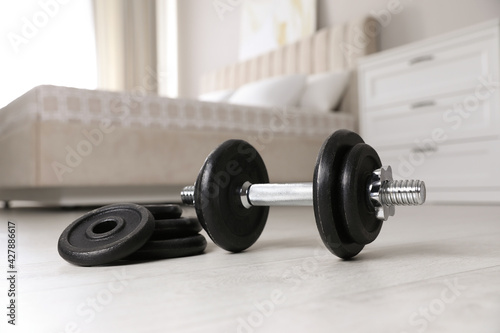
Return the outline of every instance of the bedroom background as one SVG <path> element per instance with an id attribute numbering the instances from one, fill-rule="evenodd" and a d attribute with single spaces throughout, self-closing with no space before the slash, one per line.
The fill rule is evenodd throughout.
<path id="1" fill-rule="evenodd" d="M 236 87 L 258 78 L 265 71 L 269 72 L 261 78 L 278 74 L 296 74 L 290 67 L 308 74 L 316 74 L 326 70 L 350 70 L 351 80 L 346 96 L 335 106 L 344 112 L 318 116 L 301 114 L 291 136 L 283 131 L 273 143 L 282 142 L 283 146 L 272 145 L 263 153 L 269 162 L 271 175 L 278 180 L 300 181 L 309 180 L 317 149 L 327 133 L 337 128 L 357 129 L 357 120 L 356 69 L 357 58 L 375 51 L 384 51 L 498 17 L 500 4 L 493 0 L 470 1 L 390 0 L 352 2 L 339 0 L 209 1 L 184 0 L 130 1 L 77 1 L 48 0 L 9 5 L 2 12 L 4 35 L 2 45 L 6 59 L 1 65 L 4 74 L 1 80 L 2 95 L 0 106 L 5 105 L 39 84 L 117 91 L 113 98 L 131 99 L 147 106 L 139 110 L 135 121 L 148 125 L 151 120 L 137 120 L 145 115 L 151 116 L 162 102 L 153 96 L 164 96 L 182 99 L 170 102 L 178 106 L 172 117 L 183 117 L 171 132 L 179 135 L 167 138 L 159 136 L 154 140 L 143 132 L 137 135 L 138 141 L 148 137 L 145 143 L 134 143 L 129 134 L 113 134 L 110 139 L 114 160 L 105 152 L 92 155 L 101 162 L 92 165 L 88 160 L 62 182 L 59 174 L 46 166 L 63 159 L 69 150 L 66 141 L 78 145 L 81 139 L 71 137 L 69 133 L 82 130 L 76 127 L 70 130 L 58 126 L 39 130 L 38 123 L 27 129 L 22 139 L 4 134 L 1 148 L 12 157 L 3 161 L 3 190 L 21 190 L 20 198 L 41 189 L 42 196 L 59 198 L 66 195 L 69 187 L 85 189 L 87 195 L 95 195 L 93 186 L 105 184 L 114 187 L 123 184 L 141 188 L 140 193 L 149 192 L 164 195 L 164 188 L 150 189 L 157 185 L 176 185 L 172 192 L 178 194 L 178 186 L 192 181 L 206 154 L 226 137 L 256 137 L 270 113 L 253 110 L 257 120 L 245 127 L 246 110 L 221 109 L 211 115 L 215 120 L 208 125 L 200 124 L 207 113 L 188 101 L 198 97 L 211 79 L 218 82 L 210 88 L 226 88 L 219 82 L 231 83 Z M 247 53 L 245 24 L 256 25 L 247 17 L 256 8 L 274 13 L 268 17 L 277 27 L 295 27 L 295 37 L 289 30 L 275 29 L 276 50 L 267 42 L 270 66 L 264 56 L 255 62 Z M 58 114 L 51 121 L 70 114 L 56 102 L 63 90 L 48 87 L 32 91 L 32 95 L 43 101 L 41 115 L 59 105 Z M 148 150 L 149 167 L 133 166 L 120 169 L 122 180 L 115 179 L 105 172 L 98 176 L 95 171 L 120 168 L 116 161 L 126 164 L 144 150 Z M 344 50 L 333 61 L 330 57 L 346 43 L 358 43 L 358 32 L 371 23 L 374 33 L 357 53 L 350 54 Z M 108 96 L 88 93 L 88 117 L 75 113 L 69 119 L 86 121 L 99 111 Z M 21 146 L 30 151 L 25 156 L 16 145 L 26 139 L 30 144 Z M 228 116 L 231 120 L 226 124 L 223 137 L 217 128 Z M 166 157 L 159 161 L 150 155 L 176 156 L 176 163 Z M 245 73 L 235 84 L 232 69 Z M 328 54 L 317 57 L 318 49 L 325 46 Z M 18 161 L 26 161 L 28 171 L 18 168 Z M 137 178 L 129 171 L 143 168 Z M 290 171 L 287 165 L 296 163 L 296 172 Z M 68 108 L 76 91 L 68 94 Z M 133 150 L 116 149 L 119 143 Z M 3 127 L 8 127 L 8 116 L 4 116 Z M 154 129 L 165 136 L 165 125 L 160 129 Z M 27 133 L 36 133 L 37 137 L 26 137 Z M 151 148 L 151 142 L 158 142 L 158 147 Z M 307 47 L 314 41 L 315 50 Z M 161 141 L 170 143 L 162 148 Z M 160 108 L 160 115 L 168 112 Z M 12 179 L 22 179 L 19 184 Z M 257 41 L 252 46 L 261 46 Z"/>
<path id="2" fill-rule="evenodd" d="M 199 81 L 201 76 L 210 71 L 239 61 L 240 31 L 242 16 L 242 1 L 148 0 L 138 4 L 133 1 L 57 1 L 59 7 L 45 23 L 42 16 L 40 23 L 44 27 L 32 29 L 26 23 L 43 10 L 40 4 L 48 1 L 29 0 L 15 3 L 4 3 L 0 12 L 3 39 L 0 43 L 4 60 L 0 66 L 2 74 L 0 108 L 37 84 L 56 84 L 93 89 L 97 87 L 115 90 L 123 88 L 115 82 L 124 82 L 123 70 L 111 72 L 97 84 L 95 26 L 99 26 L 102 33 L 98 39 L 97 52 L 111 51 L 105 60 L 100 57 L 104 68 L 107 59 L 122 59 L 126 56 L 116 44 L 106 45 L 105 38 L 115 37 L 114 43 L 122 43 L 126 37 L 129 45 L 141 43 L 137 52 L 147 52 L 146 66 L 137 66 L 137 68 L 160 66 L 159 72 L 165 73 L 168 67 L 171 88 L 160 85 L 160 94 L 172 97 L 196 97 L 199 92 Z M 382 24 L 382 29 L 379 35 L 379 47 L 381 51 L 498 17 L 500 2 L 493 0 L 468 1 L 441 0 L 437 1 L 425 0 L 362 0 L 355 3 L 345 0 L 318 0 L 316 7 L 317 29 L 355 19 L 369 14 L 379 19 Z M 148 24 L 136 25 L 131 23 L 130 18 L 120 15 L 122 11 L 112 9 L 128 7 L 139 20 L 148 14 Z M 92 5 L 100 6 L 102 15 L 110 15 L 106 23 L 100 22 L 98 17 L 94 23 Z M 119 29 L 120 23 L 128 29 L 135 29 L 135 33 Z M 396 14 L 387 14 L 390 6 L 394 6 Z M 215 7 L 220 4 L 224 5 L 220 15 Z M 157 32 L 157 43 L 151 42 Z M 111 68 L 117 68 L 123 65 L 114 64 Z M 23 26 L 28 36 L 23 36 Z M 23 80 L 11 79 L 23 76 Z M 156 60 L 155 47 L 159 55 Z M 157 30 L 152 28 L 157 23 Z"/>

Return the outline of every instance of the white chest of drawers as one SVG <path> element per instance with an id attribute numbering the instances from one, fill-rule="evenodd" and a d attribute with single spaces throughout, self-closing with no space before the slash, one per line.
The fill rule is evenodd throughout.
<path id="1" fill-rule="evenodd" d="M 364 139 L 378 151 L 384 165 L 391 165 L 396 176 L 403 178 L 418 178 L 426 181 L 428 192 L 428 201 L 477 202 L 500 202 L 500 72 L 499 68 L 500 20 L 494 20 L 471 27 L 369 56 L 361 60 L 359 65 L 360 131 Z"/>

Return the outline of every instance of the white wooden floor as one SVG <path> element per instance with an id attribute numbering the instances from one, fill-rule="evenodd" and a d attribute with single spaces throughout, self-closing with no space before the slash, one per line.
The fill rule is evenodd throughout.
<path id="1" fill-rule="evenodd" d="M 7 285 L 4 277 L 0 283 L 0 331 L 27 332 L 339 332 L 500 332 L 500 207 L 486 206 L 428 206 L 397 209 L 395 217 L 386 222 L 378 239 L 363 250 L 356 260 L 342 261 L 333 256 L 323 247 L 316 229 L 312 208 L 272 208 L 270 219 L 259 242 L 246 253 L 230 254 L 209 243 L 206 254 L 200 256 L 129 265 L 86 268 L 70 265 L 59 257 L 56 247 L 59 235 L 66 225 L 84 212 L 49 209 L 14 209 L 0 212 L 1 230 L 0 247 L 2 271 L 6 272 L 6 220 L 17 222 L 18 232 L 19 273 L 18 324 L 14 329 L 6 324 Z"/>

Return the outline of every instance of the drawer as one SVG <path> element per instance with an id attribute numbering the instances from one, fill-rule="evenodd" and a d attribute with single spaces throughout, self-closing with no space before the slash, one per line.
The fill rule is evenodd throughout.
<path id="1" fill-rule="evenodd" d="M 482 98 L 478 98 L 474 91 L 467 94 L 437 99 L 422 100 L 417 103 L 408 104 L 374 112 L 368 112 L 363 115 L 361 123 L 361 132 L 366 141 L 376 146 L 412 145 L 418 142 L 431 139 L 440 133 L 448 140 L 456 140 L 496 136 L 500 134 L 500 110 L 498 91 L 489 91 L 484 87 Z"/>
<path id="2" fill-rule="evenodd" d="M 483 34 L 479 39 L 463 41 L 459 39 L 453 44 L 440 46 L 436 45 L 398 56 L 388 57 L 382 57 L 383 60 L 371 63 L 365 67 L 361 66 L 360 75 L 361 89 L 363 93 L 362 107 L 372 109 L 404 101 L 415 101 L 432 96 L 473 89 L 482 83 L 478 80 L 480 77 L 487 78 L 491 76 L 493 81 L 498 81 L 498 34 Z"/>
<path id="3" fill-rule="evenodd" d="M 427 150 L 416 150 L 411 148 L 401 149 L 382 149 L 378 151 L 384 165 L 391 165 L 394 173 L 394 177 L 408 179 L 422 179 L 425 183 L 431 195 L 433 189 L 463 189 L 467 188 L 484 189 L 498 188 L 500 184 L 500 177 L 497 176 L 500 169 L 500 141 L 494 141 L 482 141 L 459 144 L 443 144 Z"/>

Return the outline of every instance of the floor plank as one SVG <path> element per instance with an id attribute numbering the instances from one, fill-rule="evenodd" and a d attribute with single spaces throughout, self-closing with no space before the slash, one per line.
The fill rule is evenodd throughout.
<path id="1" fill-rule="evenodd" d="M 249 332 L 302 331 L 325 332 L 342 331 L 357 332 L 500 332 L 500 222 L 500 206 L 439 206 L 427 205 L 422 207 L 399 207 L 395 216 L 386 222 L 378 239 L 366 247 L 355 260 L 342 261 L 330 254 L 320 242 L 311 208 L 272 208 L 268 224 L 260 240 L 248 251 L 238 254 L 227 253 L 210 242 L 205 255 L 138 264 L 84 268 L 71 265 L 60 258 L 57 252 L 57 240 L 64 227 L 84 211 L 21 208 L 0 211 L 0 220 L 5 226 L 8 219 L 18 224 L 19 279 L 18 283 L 19 325 L 12 332 L 138 332 Z M 0 247 L 6 249 L 6 226 L 0 235 Z M 7 287 L 4 280 L 0 285 L 2 296 Z M 0 261 L 6 262 L 4 249 Z M 0 328 L 8 327 L 3 319 Z M 186 215 L 193 214 L 188 208 Z"/>

